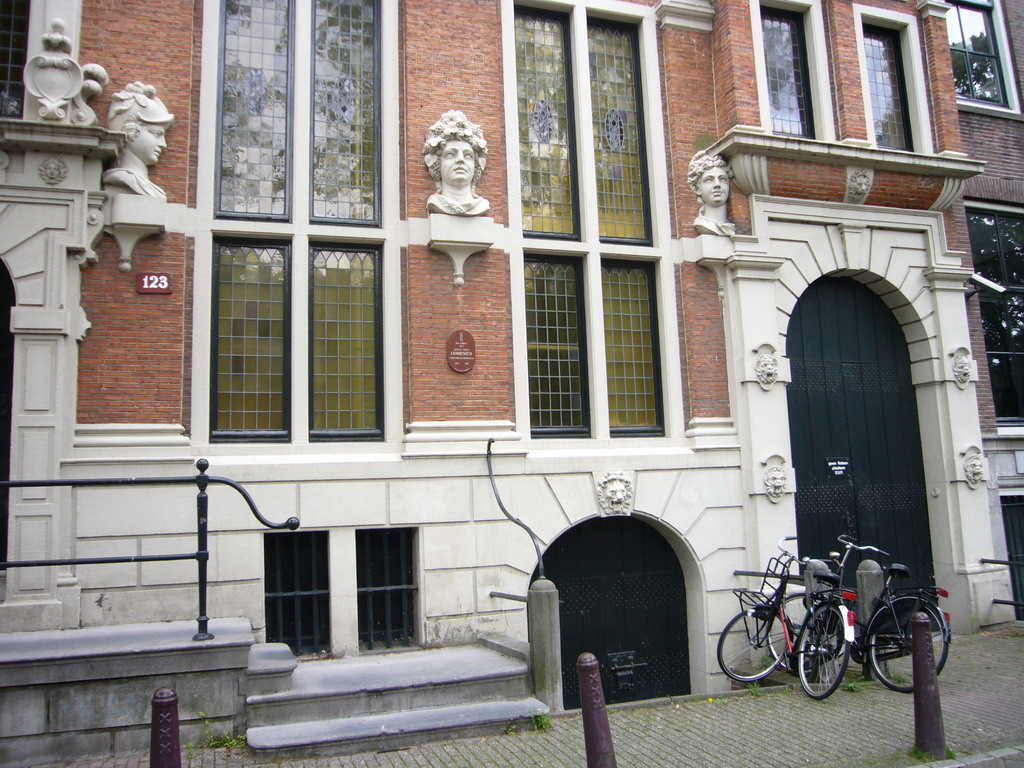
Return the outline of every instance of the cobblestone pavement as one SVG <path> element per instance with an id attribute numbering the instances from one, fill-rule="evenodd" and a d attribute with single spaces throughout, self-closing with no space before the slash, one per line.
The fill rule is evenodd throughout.
<path id="1" fill-rule="evenodd" d="M 662 700 L 644 706 L 616 707 L 608 711 L 617 761 L 621 768 L 797 768 L 902 768 L 927 762 L 910 756 L 914 740 L 913 696 L 890 691 L 877 683 L 857 684 L 850 674 L 846 686 L 824 701 L 812 701 L 798 689 L 699 699 Z M 1024 744 L 1024 627 L 1008 628 L 955 639 L 946 668 L 938 680 L 947 745 L 960 757 Z M 578 713 L 555 717 L 548 731 L 522 730 L 512 733 L 426 745 L 392 752 L 341 757 L 292 759 L 259 755 L 247 749 L 184 749 L 182 765 L 188 768 L 457 768 L 586 768 L 581 719 Z M 149 768 L 148 756 L 49 765 L 44 768 Z M 999 765 L 1024 765 L 1013 760 Z"/>

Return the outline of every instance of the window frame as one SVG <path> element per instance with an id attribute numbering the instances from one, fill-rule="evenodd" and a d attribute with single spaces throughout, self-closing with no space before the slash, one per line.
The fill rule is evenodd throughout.
<path id="1" fill-rule="evenodd" d="M 1007 280 L 1005 274 L 1005 255 L 1000 241 L 999 246 L 999 282 L 1007 288 L 1004 294 L 995 295 L 988 292 L 980 291 L 975 295 L 979 303 L 979 311 L 984 315 L 982 304 L 1001 304 L 999 316 L 1004 318 L 1006 311 L 1006 300 L 1013 296 L 1019 296 L 1024 304 L 1024 281 L 1015 285 Z M 997 428 L 1000 434 L 1024 434 L 1024 365 L 1022 365 L 1020 380 L 1015 377 L 1012 366 L 1010 374 L 1013 384 L 1014 396 L 1020 416 L 1002 416 L 996 411 Z M 1024 228 L 1024 210 L 1007 206 L 977 203 L 966 205 L 968 236 L 971 229 L 971 216 L 976 215 L 993 215 L 998 218 L 1010 218 L 1018 220 Z M 1010 349 L 989 350 L 987 340 L 984 335 L 986 365 L 991 367 L 991 357 L 996 356 L 1006 356 L 1019 357 L 1024 363 L 1024 350 L 1018 353 Z M 998 399 L 993 390 L 993 409 L 998 407 Z M 972 265 L 974 258 L 974 243 L 969 240 L 972 256 Z M 1021 260 L 1021 272 L 1024 276 L 1024 256 Z M 993 378 L 990 369 L 990 382 Z"/>
<path id="2" fill-rule="evenodd" d="M 258 240 L 238 238 L 218 238 L 214 245 L 210 337 L 210 420 L 209 425 L 211 442 L 220 443 L 287 443 L 291 438 L 292 377 L 290 348 L 293 342 L 292 327 L 292 280 L 288 278 L 293 269 L 293 251 L 291 243 L 281 240 Z M 219 391 L 218 384 L 219 321 L 220 277 L 221 266 L 219 252 L 221 247 L 280 248 L 283 252 L 286 278 L 283 283 L 284 324 L 283 335 L 283 386 L 281 395 L 283 404 L 282 429 L 254 430 L 218 429 L 217 421 L 220 411 L 217 404 Z"/>
<path id="3" fill-rule="evenodd" d="M 995 60 L 1002 89 L 1007 101 L 999 102 L 972 98 L 956 93 L 956 100 L 959 108 L 972 112 L 988 112 L 998 114 L 1020 114 L 1021 105 L 1017 92 L 1017 78 L 1013 63 L 1012 50 L 1001 0 L 949 0 L 950 9 L 946 14 L 946 26 L 951 25 L 956 6 L 964 6 L 987 10 L 992 32 L 992 43 L 995 48 Z"/>
<path id="4" fill-rule="evenodd" d="M 333 243 L 311 242 L 308 247 L 307 266 L 309 273 L 308 290 L 309 294 L 308 311 L 308 325 L 309 329 L 307 346 L 308 360 L 307 380 L 308 404 L 308 433 L 310 442 L 324 443 L 331 442 L 382 440 L 384 435 L 384 392 L 385 388 L 383 360 L 384 356 L 383 337 L 383 255 L 380 246 L 357 245 L 352 243 Z M 375 281 L 373 289 L 375 338 L 374 343 L 374 376 L 376 384 L 375 415 L 377 426 L 373 428 L 329 430 L 317 430 L 313 428 L 315 414 L 314 395 L 314 350 L 312 331 L 315 307 L 313 296 L 315 287 L 313 279 L 314 265 L 314 252 L 321 249 L 334 250 L 350 249 L 372 254 L 375 266 Z"/>
<path id="5" fill-rule="evenodd" d="M 934 154 L 934 145 L 932 135 L 933 121 L 927 90 L 927 83 L 918 17 L 911 14 L 855 4 L 853 10 L 864 108 L 866 135 L 870 146 L 893 152 L 909 152 L 915 154 Z M 897 34 L 902 62 L 901 72 L 911 130 L 912 144 L 910 150 L 890 149 L 877 144 L 867 71 L 863 30 L 865 25 L 890 30 Z"/>
<path id="6" fill-rule="evenodd" d="M 584 265 L 580 259 L 562 256 L 551 256 L 543 254 L 525 254 L 524 263 L 571 264 L 575 267 L 576 298 L 577 304 L 576 316 L 578 321 L 580 380 L 580 390 L 582 425 L 576 428 L 566 427 L 533 426 L 533 409 L 528 410 L 531 436 L 540 438 L 563 437 L 591 437 L 591 405 L 589 359 L 589 330 L 587 320 L 587 309 Z M 527 380 L 531 384 L 529 395 L 532 400 L 534 394 L 531 378 Z M 531 361 L 528 352 L 527 365 Z"/>
<path id="7" fill-rule="evenodd" d="M 902 136 L 905 146 L 901 147 L 878 143 L 878 131 L 874 124 L 874 110 L 871 115 L 876 145 L 881 148 L 899 151 L 915 152 L 916 138 L 910 119 L 910 105 L 906 80 L 902 41 L 898 30 L 866 23 L 862 27 L 862 52 L 867 50 L 863 45 L 868 38 L 888 40 L 892 42 L 893 63 L 895 70 L 895 98 L 899 103 L 901 111 L 901 119 L 899 123 L 902 129 Z M 870 82 L 864 87 L 872 101 Z M 864 52 L 865 66 L 867 66 L 867 56 Z"/>
<path id="8" fill-rule="evenodd" d="M 993 48 L 993 54 L 977 54 L 993 60 L 996 68 L 996 75 L 1003 98 L 1001 101 L 993 101 L 964 95 L 957 92 L 958 101 L 997 108 L 1010 106 L 1010 95 L 1007 86 L 1005 59 L 1002 52 L 1003 44 L 997 34 L 994 0 L 948 0 L 950 8 L 946 16 L 947 29 L 954 23 L 960 26 L 960 8 L 967 8 L 976 10 L 983 14 L 990 34 Z M 959 51 L 969 58 L 973 54 L 965 48 L 960 48 L 950 45 L 951 52 Z M 972 78 L 971 83 L 971 92 L 975 91 Z"/>
<path id="9" fill-rule="evenodd" d="M 750 9 L 752 28 L 752 43 L 758 91 L 761 125 L 771 134 L 770 96 L 768 90 L 763 34 L 762 8 L 794 14 L 801 17 L 807 61 L 807 89 L 810 95 L 810 106 L 812 137 L 796 137 L 789 134 L 774 134 L 780 136 L 832 142 L 836 140 L 834 113 L 829 62 L 830 56 L 820 0 L 750 0 Z"/>
<path id="10" fill-rule="evenodd" d="M 25 111 L 28 94 L 23 82 L 24 67 L 29 57 L 32 7 L 31 0 L 20 0 L 22 8 L 12 8 L 4 14 L 13 19 L 23 19 L 23 26 L 18 29 L 12 29 L 10 34 L 4 42 L 5 46 L 0 49 L 1 55 L 6 59 L 4 67 L 12 79 L 0 81 L 20 90 L 20 107 L 16 114 L 5 115 L 0 109 L 0 118 L 9 119 L 23 119 Z M 20 33 L 24 45 L 21 49 L 13 45 Z M 24 11 L 23 18 L 15 13 L 20 10 Z"/>

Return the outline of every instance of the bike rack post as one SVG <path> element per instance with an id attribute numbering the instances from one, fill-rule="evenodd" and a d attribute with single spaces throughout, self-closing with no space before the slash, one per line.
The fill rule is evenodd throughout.
<path id="1" fill-rule="evenodd" d="M 915 724 L 915 746 L 920 750 L 937 759 L 947 758 L 947 749 L 944 731 L 931 635 L 931 623 L 927 614 L 919 612 L 912 617 L 912 658 L 914 685 L 913 689 Z"/>
<path id="2" fill-rule="evenodd" d="M 876 601 L 883 591 L 885 579 L 882 569 L 879 563 L 871 559 L 863 559 L 856 569 L 857 600 L 856 605 L 856 617 L 858 633 L 863 633 L 875 609 Z M 862 668 L 862 676 L 869 680 L 873 679 L 870 664 L 866 654 L 862 655 L 858 651 Z"/>
<path id="3" fill-rule="evenodd" d="M 601 680 L 598 661 L 592 653 L 584 652 L 579 656 L 576 664 L 579 681 L 587 764 L 587 768 L 617 768 Z"/>

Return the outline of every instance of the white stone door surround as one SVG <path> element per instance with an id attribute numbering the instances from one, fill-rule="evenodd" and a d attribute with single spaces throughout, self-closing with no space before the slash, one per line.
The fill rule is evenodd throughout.
<path id="1" fill-rule="evenodd" d="M 785 351 L 788 323 L 795 304 L 808 285 L 822 275 L 847 276 L 874 290 L 892 311 L 906 334 L 920 419 L 934 563 L 938 583 L 951 591 L 945 605 L 960 632 L 1007 618 L 990 599 L 1005 588 L 1006 570 L 978 563 L 980 557 L 992 557 L 993 542 L 985 483 L 968 473 L 982 446 L 976 396 L 977 365 L 969 356 L 970 345 L 963 285 L 972 272 L 961 265 L 961 253 L 947 250 L 941 213 L 792 200 L 755 195 L 750 197 L 753 235 L 734 238 L 700 236 L 693 253 L 696 261 L 715 271 L 722 291 L 733 411 L 740 437 L 748 503 L 747 546 L 750 568 L 763 567 L 780 536 L 795 533 L 795 478 L 792 471 L 785 386 L 790 377 Z M 765 377 L 763 362 L 773 357 L 772 375 Z M 964 355 L 970 360 L 971 376 L 963 376 Z"/>

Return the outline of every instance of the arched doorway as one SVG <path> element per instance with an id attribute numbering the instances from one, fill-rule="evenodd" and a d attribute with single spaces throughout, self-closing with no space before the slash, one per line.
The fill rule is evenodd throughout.
<path id="1" fill-rule="evenodd" d="M 934 579 L 917 405 L 905 335 L 889 308 L 870 289 L 851 279 L 824 277 L 811 284 L 798 300 L 790 321 L 786 347 L 792 370 L 792 381 L 787 390 L 793 461 L 797 484 L 796 503 L 799 550 L 803 556 L 820 557 L 837 548 L 836 536 L 844 533 L 891 553 L 893 559 L 909 566 L 914 583 L 932 583 Z M 856 560 L 848 564 L 847 578 L 854 580 Z"/>
<path id="2" fill-rule="evenodd" d="M 544 554 L 545 574 L 559 589 L 563 691 L 565 708 L 580 707 L 579 685 L 575 666 L 578 655 L 589 650 L 599 661 L 605 698 L 608 704 L 690 693 L 690 683 L 684 579 L 678 558 L 666 539 L 656 529 L 636 517 L 616 516 L 588 520 L 570 529 L 553 542 Z"/>

